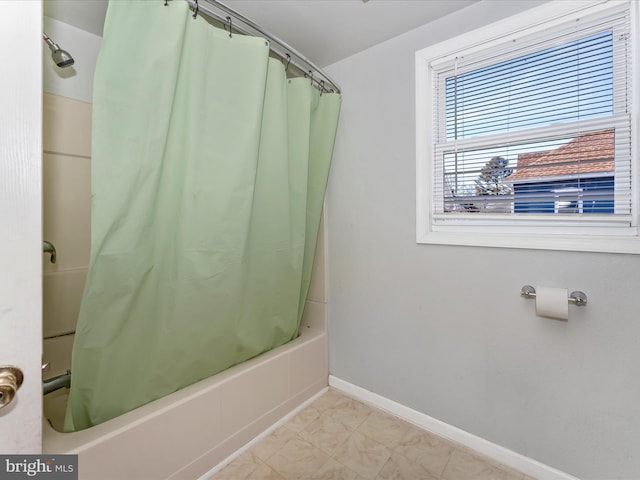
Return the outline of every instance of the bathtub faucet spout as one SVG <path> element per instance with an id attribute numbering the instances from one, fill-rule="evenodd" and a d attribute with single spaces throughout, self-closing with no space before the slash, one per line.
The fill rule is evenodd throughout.
<path id="1" fill-rule="evenodd" d="M 55 264 L 56 262 L 57 253 L 55 248 L 53 244 L 47 240 L 43 241 L 43 252 L 46 253 L 50 253 L 50 259 L 51 263 Z"/>
<path id="2" fill-rule="evenodd" d="M 52 378 L 48 380 L 43 381 L 43 395 L 47 395 L 47 394 L 62 388 L 70 388 L 71 378 L 71 371 L 68 369 L 66 373 Z"/>

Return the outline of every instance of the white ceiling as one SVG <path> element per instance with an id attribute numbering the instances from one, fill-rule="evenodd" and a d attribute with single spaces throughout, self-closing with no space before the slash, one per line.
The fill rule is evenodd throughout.
<path id="1" fill-rule="evenodd" d="M 225 4 L 249 18 L 283 40 L 320 67 L 325 66 L 352 55 L 369 47 L 470 5 L 480 0 L 370 0 L 365 3 L 361 0 L 222 0 Z M 101 36 L 108 0 L 44 0 L 45 15 Z"/>

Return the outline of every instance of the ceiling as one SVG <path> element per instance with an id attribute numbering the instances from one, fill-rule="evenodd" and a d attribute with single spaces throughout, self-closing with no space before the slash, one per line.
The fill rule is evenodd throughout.
<path id="1" fill-rule="evenodd" d="M 249 18 L 283 40 L 319 66 L 323 67 L 405 32 L 475 3 L 480 0 L 372 0 L 365 2 L 361 0 L 222 0 L 225 4 Z M 45 15 L 101 36 L 108 0 L 44 0 Z"/>

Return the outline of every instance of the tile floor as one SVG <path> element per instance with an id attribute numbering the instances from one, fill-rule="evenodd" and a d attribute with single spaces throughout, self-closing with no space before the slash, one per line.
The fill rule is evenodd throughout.
<path id="1" fill-rule="evenodd" d="M 210 480 L 320 480 L 441 480 L 532 480 L 528 476 L 511 470 L 460 446 L 330 389 L 296 416 L 210 478 Z"/>

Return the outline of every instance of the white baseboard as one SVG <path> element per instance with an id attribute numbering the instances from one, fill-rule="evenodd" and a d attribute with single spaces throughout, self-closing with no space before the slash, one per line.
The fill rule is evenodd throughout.
<path id="1" fill-rule="evenodd" d="M 361 401 L 379 409 L 384 410 L 423 429 L 467 447 L 506 466 L 538 479 L 551 480 L 580 480 L 575 477 L 508 449 L 441 421 L 360 387 L 330 375 L 329 380 L 329 385 L 353 398 Z"/>

